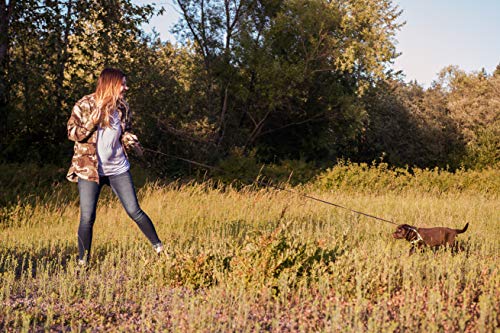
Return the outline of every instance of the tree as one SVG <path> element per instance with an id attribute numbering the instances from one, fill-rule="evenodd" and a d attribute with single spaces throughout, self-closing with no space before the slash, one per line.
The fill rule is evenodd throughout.
<path id="1" fill-rule="evenodd" d="M 481 167 L 498 164 L 500 160 L 500 109 L 500 77 L 496 71 L 493 75 L 488 75 L 484 70 L 468 74 L 453 65 L 443 69 L 440 73 L 436 85 L 448 92 L 447 99 L 447 106 L 451 117 L 457 125 L 460 132 L 464 139 L 469 155 L 465 163 L 469 167 Z"/>
<path id="2" fill-rule="evenodd" d="M 4 159 L 13 160 L 58 161 L 68 153 L 65 126 L 71 107 L 77 99 L 92 91 L 96 76 L 104 66 L 119 65 L 126 71 L 132 71 L 134 61 L 129 55 L 135 52 L 143 33 L 139 27 L 154 13 L 153 6 L 133 6 L 129 0 L 98 2 L 89 2 L 80 0 L 52 1 L 19 0 L 1 4 L 1 28 L 8 32 L 2 35 L 0 51 L 4 61 L 2 65 L 2 89 L 3 96 L 8 96 L 8 104 L 3 115 L 5 119 L 5 134 L 2 141 L 1 152 Z M 1 49 L 6 45 L 7 50 Z"/>
<path id="3" fill-rule="evenodd" d="M 196 55 L 192 57 L 202 59 L 195 82 L 199 82 L 201 106 L 198 117 L 205 115 L 217 134 L 217 143 L 223 153 L 240 146 L 246 151 L 256 147 L 263 158 L 286 157 L 330 158 L 348 153 L 349 147 L 359 136 L 366 113 L 359 97 L 368 86 L 388 75 L 384 66 L 395 58 L 394 35 L 401 25 L 396 22 L 400 12 L 390 1 L 380 0 L 355 1 L 351 0 L 332 2 L 322 0 L 294 1 L 269 0 L 213 1 L 177 1 L 184 15 L 176 30 L 184 42 L 194 41 Z"/>
<path id="4" fill-rule="evenodd" d="M 404 166 L 456 168 L 460 166 L 460 162 L 464 153 L 464 145 L 455 122 L 449 116 L 449 112 L 446 105 L 446 95 L 442 90 L 433 88 L 426 90 L 415 83 L 406 84 L 398 80 L 392 80 L 380 84 L 369 90 L 364 99 L 368 110 L 369 120 L 357 160 L 368 162 L 381 158 L 392 165 Z"/>

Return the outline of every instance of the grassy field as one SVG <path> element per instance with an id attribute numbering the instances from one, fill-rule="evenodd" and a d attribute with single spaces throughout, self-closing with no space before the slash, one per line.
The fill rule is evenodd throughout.
<path id="1" fill-rule="evenodd" d="M 92 266 L 86 271 L 79 270 L 76 264 L 76 234 L 79 213 L 76 185 L 67 183 L 59 185 L 49 194 L 25 201 L 21 200 L 2 206 L 0 227 L 0 331 L 64 330 L 209 332 L 234 331 L 413 332 L 498 332 L 500 324 L 500 200 L 496 191 L 428 191 L 416 186 L 397 191 L 367 191 L 345 186 L 326 190 L 323 179 L 309 185 L 291 189 L 401 223 L 408 223 L 417 226 L 443 226 L 461 228 L 469 221 L 469 231 L 459 236 L 463 249 L 460 253 L 426 251 L 409 256 L 409 243 L 392 239 L 393 225 L 358 215 L 286 192 L 249 187 L 240 189 L 218 188 L 209 183 L 159 186 L 149 183 L 139 191 L 141 205 L 154 222 L 160 236 L 168 247 L 171 257 L 156 257 L 146 240 L 107 187 L 100 202 L 94 234 Z"/>

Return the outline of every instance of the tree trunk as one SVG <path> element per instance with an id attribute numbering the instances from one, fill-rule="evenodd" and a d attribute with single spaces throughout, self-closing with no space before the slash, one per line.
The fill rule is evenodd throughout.
<path id="1" fill-rule="evenodd" d="M 4 106 L 8 104 L 9 96 L 8 82 L 7 75 L 7 71 L 9 60 L 9 53 L 8 55 L 10 41 L 9 26 L 12 9 L 15 5 L 15 1 L 11 0 L 7 5 L 7 0 L 1 0 L 0 3 L 0 106 Z"/>

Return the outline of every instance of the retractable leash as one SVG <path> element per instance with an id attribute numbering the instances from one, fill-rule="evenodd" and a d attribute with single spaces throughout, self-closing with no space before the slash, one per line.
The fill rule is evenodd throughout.
<path id="1" fill-rule="evenodd" d="M 359 211 L 351 209 L 347 207 L 324 200 L 317 198 L 304 194 L 276 185 L 264 182 L 257 180 L 256 183 L 263 186 L 275 188 L 275 189 L 288 192 L 299 196 L 320 202 L 355 213 L 361 215 L 394 225 L 398 225 L 398 223 L 379 217 Z M 209 169 L 224 172 L 224 170 L 220 168 L 208 165 L 198 162 L 165 153 L 147 148 L 142 148 L 146 151 L 157 154 L 176 159 L 195 165 Z M 421 239 L 420 235 L 416 232 L 420 239 Z"/>

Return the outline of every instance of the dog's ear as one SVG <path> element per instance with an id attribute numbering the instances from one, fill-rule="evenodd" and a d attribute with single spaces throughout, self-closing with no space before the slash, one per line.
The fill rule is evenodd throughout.
<path id="1" fill-rule="evenodd" d="M 402 225 L 398 225 L 396 229 L 396 233 L 397 231 L 398 233 L 403 231 L 405 230 L 405 226 L 404 224 Z"/>
<path id="2" fill-rule="evenodd" d="M 404 224 L 400 225 L 398 225 L 395 232 L 396 235 L 399 235 L 399 237 L 403 238 L 407 235 L 409 228 L 408 230 L 408 225 Z"/>
<path id="3" fill-rule="evenodd" d="M 409 232 L 413 229 L 412 228 L 411 226 L 407 224 L 403 224 L 402 226 L 401 224 L 401 229 L 404 231 L 405 235 L 405 237 L 408 233 Z"/>

